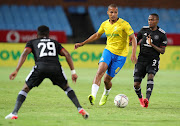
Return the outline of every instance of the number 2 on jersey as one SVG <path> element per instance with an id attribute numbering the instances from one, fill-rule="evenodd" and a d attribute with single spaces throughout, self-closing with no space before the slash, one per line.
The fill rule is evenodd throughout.
<path id="1" fill-rule="evenodd" d="M 40 56 L 38 57 L 51 56 L 56 56 L 56 51 L 55 44 L 52 42 L 49 42 L 45 43 L 40 43 L 38 44 L 38 48 L 40 48 L 42 46 L 40 53 Z M 49 52 L 45 52 L 46 48 L 48 51 Z"/>

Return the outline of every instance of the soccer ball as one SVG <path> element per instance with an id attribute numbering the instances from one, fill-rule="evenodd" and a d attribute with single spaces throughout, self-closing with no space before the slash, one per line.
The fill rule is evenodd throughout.
<path id="1" fill-rule="evenodd" d="M 118 108 L 123 108 L 127 106 L 128 104 L 128 97 L 126 95 L 122 94 L 119 94 L 115 96 L 114 101 L 115 106 L 120 107 Z"/>

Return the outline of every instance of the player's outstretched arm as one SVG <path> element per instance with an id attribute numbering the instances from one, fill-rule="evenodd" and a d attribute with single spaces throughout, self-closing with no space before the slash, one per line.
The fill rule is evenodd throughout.
<path id="1" fill-rule="evenodd" d="M 132 50 L 131 61 L 134 63 L 138 62 L 137 61 L 136 54 L 137 42 L 136 38 L 134 34 L 130 35 L 129 37 L 132 42 Z"/>
<path id="2" fill-rule="evenodd" d="M 18 62 L 18 64 L 15 71 L 11 73 L 9 77 L 11 79 L 9 80 L 14 80 L 15 76 L 16 77 L 19 70 L 25 61 L 28 54 L 31 53 L 31 49 L 29 48 L 25 48 L 23 52 L 20 57 L 20 58 Z"/>
<path id="3" fill-rule="evenodd" d="M 100 38 L 102 34 L 100 34 L 97 32 L 92 35 L 87 39 L 83 42 L 79 43 L 76 43 L 75 45 L 75 49 L 76 49 L 90 42 L 92 42 L 99 39 Z"/>
<path id="4" fill-rule="evenodd" d="M 60 53 L 61 56 L 65 56 L 67 62 L 71 70 L 72 78 L 72 80 L 75 84 L 78 77 L 74 68 L 74 67 L 71 55 L 69 53 L 66 49 L 62 49 Z"/>

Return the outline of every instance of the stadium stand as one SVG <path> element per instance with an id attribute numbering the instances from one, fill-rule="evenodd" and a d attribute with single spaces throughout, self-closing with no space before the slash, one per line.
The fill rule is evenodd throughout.
<path id="1" fill-rule="evenodd" d="M 148 19 L 149 14 L 153 13 L 157 13 L 160 17 L 160 21 L 159 26 L 163 28 L 167 33 L 180 33 L 180 9 L 165 9 L 149 8 L 151 9 L 145 8 L 137 8 L 123 7 L 119 7 L 118 9 L 119 17 L 123 18 L 124 19 L 130 23 L 135 32 L 138 32 L 142 26 L 147 25 L 148 25 L 147 19 Z M 107 7 L 99 6 L 89 6 L 88 8 L 88 12 L 92 22 L 94 29 L 97 31 L 101 23 L 107 19 L 108 19 L 107 11 Z"/>
<path id="2" fill-rule="evenodd" d="M 44 6 L 32 6 L 34 5 L 29 6 L 19 5 L 21 6 L 13 5 L 1 5 L 0 8 L 0 29 L 3 30 L 36 30 L 36 28 L 40 25 L 45 25 L 49 26 L 51 30 L 56 31 L 65 31 L 67 36 L 72 36 L 72 30 L 66 15 L 62 7 L 60 6 L 51 7 L 51 6 L 46 7 Z"/>
<path id="3" fill-rule="evenodd" d="M 78 30 L 73 30 L 73 26 L 76 26 L 75 29 L 78 29 L 79 25 L 78 28 L 75 23 L 72 22 L 79 16 L 74 16 L 74 19 L 72 19 L 68 18 L 68 14 L 72 16 L 72 14 L 77 14 L 82 16 L 86 14 L 90 17 L 90 21 L 94 29 L 94 31 L 97 31 L 101 23 L 107 19 L 108 19 L 107 11 L 107 7 L 105 6 L 88 6 L 87 8 L 87 12 L 85 6 L 69 6 L 66 14 L 62 6 L 44 6 L 40 5 L 36 6 L 32 5 L 27 6 L 23 5 L 0 5 L 0 30 L 36 30 L 36 28 L 40 25 L 47 25 L 49 26 L 51 30 L 58 31 L 65 31 L 67 36 L 73 36 L 73 32 Z M 149 8 L 127 7 L 123 7 L 119 6 L 119 17 L 120 17 L 128 21 L 131 25 L 135 32 L 138 32 L 142 26 L 147 25 L 148 25 L 147 19 L 149 14 L 152 13 L 157 13 L 160 17 L 160 21 L 159 25 L 168 33 L 180 33 L 180 9 L 171 9 L 173 8 L 168 9 L 160 8 L 162 9 L 156 8 Z M 85 19 L 86 23 L 88 20 L 87 16 L 83 16 L 85 17 L 81 19 Z M 105 38 L 105 35 L 101 36 Z M 82 21 L 80 20 L 76 19 L 78 21 Z M 72 26 L 73 23 L 74 25 Z"/>

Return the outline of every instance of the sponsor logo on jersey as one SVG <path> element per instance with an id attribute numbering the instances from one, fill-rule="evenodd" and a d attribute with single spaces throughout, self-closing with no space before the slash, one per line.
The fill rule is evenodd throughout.
<path id="1" fill-rule="evenodd" d="M 154 39 L 158 40 L 159 39 L 159 35 L 156 35 L 155 34 Z"/>
<path id="2" fill-rule="evenodd" d="M 151 47 L 153 46 L 149 45 L 147 38 L 146 41 L 147 42 L 143 45 L 147 47 Z M 152 44 L 153 42 L 153 40 L 151 39 Z"/>

